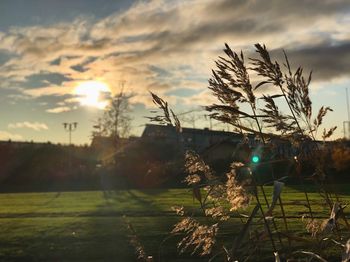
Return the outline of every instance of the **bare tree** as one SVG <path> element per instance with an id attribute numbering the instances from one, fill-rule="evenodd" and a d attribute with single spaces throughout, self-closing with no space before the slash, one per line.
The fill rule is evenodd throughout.
<path id="1" fill-rule="evenodd" d="M 132 119 L 130 115 L 131 110 L 129 100 L 131 96 L 126 94 L 122 90 L 121 92 L 113 96 L 110 100 L 109 104 L 104 111 L 103 116 L 96 121 L 96 125 L 94 125 L 95 130 L 93 133 L 93 135 L 109 136 L 115 138 L 115 139 L 125 137 L 129 134 L 130 130 L 130 124 Z"/>

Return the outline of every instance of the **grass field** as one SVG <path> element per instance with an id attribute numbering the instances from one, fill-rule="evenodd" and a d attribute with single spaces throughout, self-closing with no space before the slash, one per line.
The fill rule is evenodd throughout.
<path id="1" fill-rule="evenodd" d="M 179 219 L 169 208 L 175 205 L 182 205 L 190 209 L 197 207 L 188 189 L 173 189 L 169 190 L 159 190 L 139 191 L 135 190 L 110 192 L 107 197 L 100 191 L 49 193 L 24 193 L 0 194 L 0 261 L 135 261 L 134 249 L 130 245 L 128 241 L 128 231 L 124 221 L 123 214 L 132 223 L 148 254 L 153 255 L 159 262 L 159 256 L 162 261 L 187 261 L 200 260 L 188 255 L 177 255 L 175 238 L 167 238 L 173 226 Z M 289 230 L 295 232 L 301 231 L 302 227 L 301 216 L 307 212 L 303 193 L 295 189 L 286 187 L 282 193 L 289 224 Z M 329 211 L 316 192 L 311 192 L 310 197 L 316 216 L 321 217 L 329 217 Z M 237 218 L 232 218 L 222 226 L 221 237 L 231 239 L 240 226 Z M 349 202 L 350 198 L 347 185 L 342 185 L 342 202 Z M 330 256 L 340 259 L 341 249 L 330 250 Z M 266 186 L 266 191 L 271 198 L 271 188 Z M 276 218 L 278 226 L 282 228 L 281 219 Z M 281 211 L 276 207 L 276 217 Z"/>

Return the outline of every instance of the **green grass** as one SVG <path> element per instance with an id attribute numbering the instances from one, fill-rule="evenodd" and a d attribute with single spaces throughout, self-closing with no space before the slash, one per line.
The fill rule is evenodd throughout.
<path id="1" fill-rule="evenodd" d="M 170 190 L 159 190 L 139 191 L 135 190 L 111 192 L 106 198 L 101 191 L 49 193 L 28 193 L 0 194 L 0 261 L 7 261 L 131 261 L 135 261 L 134 249 L 129 245 L 128 238 L 129 233 L 124 222 L 123 215 L 131 222 L 148 253 L 157 257 L 161 256 L 162 261 L 193 261 L 197 258 L 187 255 L 177 256 L 176 245 L 177 238 L 171 238 L 162 243 L 179 218 L 171 212 L 170 207 L 176 205 L 182 205 L 193 211 L 199 206 L 194 202 L 189 189 L 172 189 Z M 300 217 L 308 211 L 304 204 L 304 194 L 297 189 L 286 187 L 283 192 L 282 197 L 288 219 L 289 230 L 302 236 L 303 226 Z M 233 238 L 241 226 L 238 218 L 232 218 L 224 224 L 219 237 L 227 241 Z M 318 193 L 312 192 L 309 196 L 318 217 L 329 217 L 329 209 L 320 198 Z M 349 202 L 348 188 L 344 184 L 341 197 L 343 202 Z M 279 217 L 281 211 L 276 205 L 277 226 L 283 228 L 282 221 Z M 270 201 L 272 192 L 272 187 L 266 187 L 266 192 Z M 331 250 L 329 254 L 336 256 L 339 250 Z M 249 213 L 249 209 L 245 212 Z"/>

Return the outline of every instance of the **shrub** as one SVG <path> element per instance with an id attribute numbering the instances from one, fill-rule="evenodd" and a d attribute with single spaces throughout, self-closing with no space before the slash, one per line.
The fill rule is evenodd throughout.
<path id="1" fill-rule="evenodd" d="M 177 244 L 180 252 L 191 250 L 192 254 L 214 258 L 221 258 L 225 261 L 246 261 L 260 256 L 260 247 L 266 248 L 266 241 L 270 242 L 270 253 L 276 261 L 291 259 L 302 256 L 314 258 L 325 261 L 321 256 L 324 252 L 322 242 L 326 240 L 345 246 L 334 239 L 344 239 L 349 228 L 347 220 L 343 212 L 344 207 L 336 192 L 329 192 L 329 186 L 332 176 L 328 171 L 327 161 L 328 157 L 326 141 L 333 133 L 336 126 L 322 132 L 323 145 L 316 139 L 326 114 L 333 110 L 328 107 L 321 107 L 317 114 L 313 116 L 311 100 L 309 96 L 309 89 L 312 73 L 305 78 L 301 66 L 293 72 L 286 54 L 283 69 L 279 62 L 272 60 L 265 46 L 256 43 L 257 58 L 250 58 L 248 66 L 242 52 L 237 53 L 225 44 L 225 57 L 220 56 L 209 80 L 209 88 L 218 100 L 217 104 L 206 106 L 212 118 L 231 125 L 243 135 L 242 144 L 250 140 L 243 138 L 253 135 L 259 141 L 257 147 L 275 146 L 279 141 L 290 143 L 293 154 L 285 156 L 283 160 L 292 164 L 287 174 L 298 180 L 304 190 L 304 204 L 309 210 L 302 218 L 305 223 L 305 235 L 301 237 L 289 230 L 282 199 L 283 195 L 284 180 L 276 177 L 270 168 L 270 182 L 273 186 L 272 200 L 268 201 L 263 185 L 258 182 L 255 175 L 257 165 L 247 162 L 232 162 L 227 174 L 218 174 L 197 154 L 191 151 L 186 153 L 185 160 L 186 177 L 184 181 L 192 188 L 193 196 L 198 202 L 200 211 L 206 219 L 196 219 L 194 211 L 178 207 L 173 208 L 182 219 L 173 227 L 172 234 L 182 234 L 182 240 Z M 324 201 L 329 207 L 330 217 L 322 222 L 315 218 L 312 203 L 304 186 L 304 180 L 310 180 L 315 183 Z M 163 115 L 152 117 L 151 120 L 173 125 L 181 133 L 181 124 L 175 114 L 164 100 L 152 93 L 154 103 L 163 111 Z M 243 225 L 232 236 L 230 245 L 218 238 L 218 234 L 230 217 L 238 217 Z M 335 166 L 340 169 L 348 162 L 349 151 L 336 149 L 333 153 Z M 309 243 L 307 251 L 296 249 L 291 245 L 291 241 L 296 239 Z M 281 211 L 284 228 L 277 227 L 275 211 L 278 206 Z M 312 174 L 302 174 L 303 166 L 311 164 Z M 260 81 L 255 85 L 251 84 L 250 76 L 257 73 Z M 287 104 L 289 112 L 282 112 L 279 108 L 282 102 Z M 272 87 L 273 94 L 266 94 L 263 89 L 266 85 Z M 264 102 L 262 108 L 257 102 L 258 98 Z M 267 162 L 277 160 L 272 157 Z M 345 222 L 340 224 L 340 217 Z M 248 107 L 250 111 L 242 110 Z M 349 250 L 344 256 L 349 256 Z"/>

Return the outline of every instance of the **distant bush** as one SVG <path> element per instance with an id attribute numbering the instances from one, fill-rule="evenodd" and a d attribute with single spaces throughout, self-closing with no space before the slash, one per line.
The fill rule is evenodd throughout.
<path id="1" fill-rule="evenodd" d="M 350 171 L 350 148 L 349 148 L 342 146 L 336 146 L 332 151 L 332 156 L 333 164 L 336 170 L 339 171 L 346 171 L 344 170 Z"/>
<path id="2" fill-rule="evenodd" d="M 96 162 L 93 150 L 88 147 L 63 146 L 50 144 L 12 142 L 6 143 L 0 145 L 0 191 L 40 191 L 63 190 L 86 189 L 94 189 L 99 188 L 99 179 L 95 173 Z"/>

